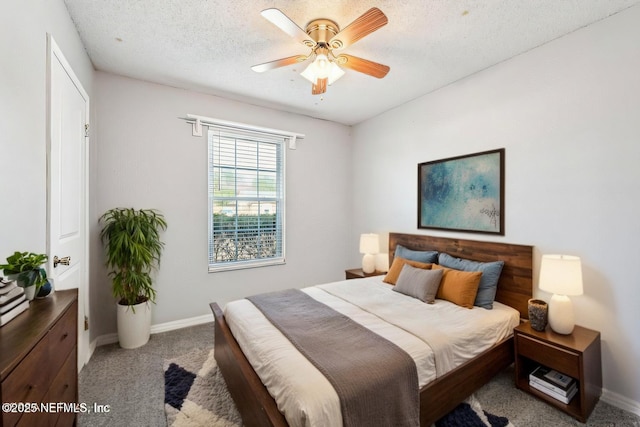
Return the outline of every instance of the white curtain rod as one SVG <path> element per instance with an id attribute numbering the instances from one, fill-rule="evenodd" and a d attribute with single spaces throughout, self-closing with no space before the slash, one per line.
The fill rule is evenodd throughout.
<path id="1" fill-rule="evenodd" d="M 250 125 L 242 123 L 223 120 L 188 113 L 186 118 L 179 118 L 192 124 L 192 136 L 202 136 L 202 126 L 212 125 L 259 132 L 283 136 L 288 139 L 289 147 L 291 149 L 296 149 L 296 143 L 297 139 L 303 139 L 305 135 L 303 134 L 287 131 Z"/>

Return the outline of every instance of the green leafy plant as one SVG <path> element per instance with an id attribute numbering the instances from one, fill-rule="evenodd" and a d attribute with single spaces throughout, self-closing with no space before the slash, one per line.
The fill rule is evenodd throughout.
<path id="1" fill-rule="evenodd" d="M 167 224 L 162 214 L 152 209 L 115 208 L 108 211 L 101 216 L 100 221 L 103 225 L 101 232 L 101 238 L 106 254 L 106 263 L 112 283 L 112 292 L 120 305 L 134 305 L 148 301 L 155 302 L 156 293 L 153 287 L 151 272 L 160 266 L 160 258 L 164 244 L 160 239 L 160 231 L 166 230 Z"/>
<path id="2" fill-rule="evenodd" d="M 5 275 L 17 275 L 18 284 L 23 287 L 36 286 L 36 292 L 45 284 L 47 279 L 46 272 L 41 266 L 48 261 L 48 256 L 45 254 L 38 254 L 30 252 L 22 252 L 16 251 L 14 254 L 6 258 L 6 264 L 0 264 L 0 269 L 2 269 Z"/>

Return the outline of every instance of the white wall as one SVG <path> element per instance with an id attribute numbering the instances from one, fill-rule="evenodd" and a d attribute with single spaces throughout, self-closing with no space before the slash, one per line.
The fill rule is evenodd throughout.
<path id="1" fill-rule="evenodd" d="M 638 292 L 640 282 L 635 268 L 640 258 L 639 236 L 640 128 L 640 25 L 640 5 L 420 98 L 359 125 L 354 128 L 353 221 L 351 241 L 355 243 L 358 233 L 400 231 L 535 245 L 535 270 L 543 253 L 564 253 L 582 256 L 584 273 L 584 296 L 573 297 L 578 324 L 601 331 L 605 398 L 640 414 L 640 354 Z M 506 233 L 504 237 L 485 235 L 417 230 L 417 163 L 502 147 L 506 148 Z M 354 244 L 350 251 L 353 263 L 358 262 L 357 249 Z M 536 289 L 536 295 L 548 301 L 551 296 Z"/>
<path id="2" fill-rule="evenodd" d="M 98 181 L 95 194 L 98 214 L 115 207 L 156 208 L 163 212 L 169 227 L 163 237 L 166 244 L 156 282 L 157 300 L 152 322 L 157 324 L 210 314 L 209 303 L 215 301 L 222 304 L 252 294 L 284 288 L 299 287 L 342 279 L 348 264 L 344 239 L 351 235 L 349 225 L 350 167 L 351 163 L 350 128 L 330 122 L 289 114 L 215 97 L 98 72 L 96 79 L 97 100 L 94 105 L 98 119 Z M 192 137 L 190 124 L 178 119 L 189 113 L 306 134 L 296 150 L 287 150 L 286 186 L 287 260 L 285 265 L 208 274 L 207 269 L 207 141 L 205 137 Z M 104 254 L 97 238 L 93 241 L 91 309 L 97 328 L 92 331 L 92 338 L 115 331 L 115 305 L 102 263 Z M 99 231 L 96 218 L 94 236 Z"/>
<path id="3" fill-rule="evenodd" d="M 93 68 L 62 0 L 0 1 L 0 165 L 0 192 L 3 202 L 0 211 L 0 261 L 4 262 L 5 258 L 16 250 L 44 253 L 46 249 L 46 82 L 47 33 L 52 34 L 58 45 L 71 65 L 90 97 L 93 84 Z"/>

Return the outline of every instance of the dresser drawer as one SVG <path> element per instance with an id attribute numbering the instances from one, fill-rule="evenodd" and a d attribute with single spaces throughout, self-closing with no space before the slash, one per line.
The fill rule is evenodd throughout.
<path id="1" fill-rule="evenodd" d="M 77 337 L 77 303 L 73 303 L 69 308 L 49 332 L 49 369 L 53 372 L 57 372 L 65 362 L 71 350 L 76 347 Z"/>
<path id="2" fill-rule="evenodd" d="M 69 404 L 77 402 L 77 351 L 75 346 L 68 357 L 61 369 L 53 380 L 45 400 L 46 403 L 65 403 Z M 49 424 L 51 427 L 56 426 L 72 426 L 76 416 L 75 412 L 71 411 L 71 404 L 65 410 L 61 409 L 59 413 L 55 414 L 51 414 Z"/>
<path id="3" fill-rule="evenodd" d="M 580 378 L 580 371 L 579 354 L 521 334 L 516 334 L 516 346 L 518 354 L 528 358 L 546 366 L 552 366 L 560 372 L 575 378 Z"/>
<path id="4" fill-rule="evenodd" d="M 36 345 L 23 360 L 2 383 L 2 390 L 3 402 L 40 402 L 45 395 L 48 389 L 50 381 L 49 372 L 49 336 L 45 335 Z M 22 413 L 2 413 L 3 426 L 14 426 L 18 421 Z"/>
<path id="5" fill-rule="evenodd" d="M 23 414 L 16 425 L 16 427 L 51 427 L 52 417 L 57 414 L 51 414 L 44 411 L 37 411 L 35 412 L 28 412 Z"/>

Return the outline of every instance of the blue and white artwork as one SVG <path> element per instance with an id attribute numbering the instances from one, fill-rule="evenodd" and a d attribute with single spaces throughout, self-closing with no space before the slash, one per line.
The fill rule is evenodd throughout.
<path id="1" fill-rule="evenodd" d="M 419 164 L 419 228 L 432 228 L 500 234 L 504 234 L 503 227 L 503 190 L 504 148 L 470 155 L 423 163 Z"/>

